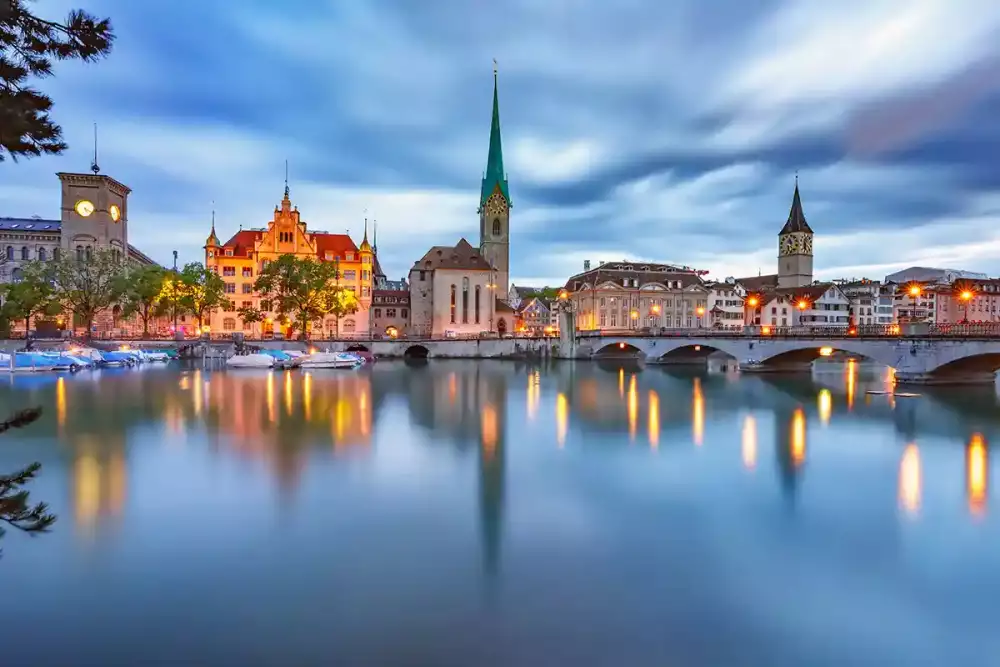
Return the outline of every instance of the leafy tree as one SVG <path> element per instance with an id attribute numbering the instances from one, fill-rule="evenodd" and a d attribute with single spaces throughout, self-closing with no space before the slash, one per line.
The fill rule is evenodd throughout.
<path id="1" fill-rule="evenodd" d="M 51 283 L 46 279 L 43 266 L 36 263 L 27 265 L 23 269 L 23 277 L 19 282 L 0 285 L 0 294 L 4 295 L 2 309 L 6 318 L 13 321 L 23 320 L 25 324 L 25 332 L 30 331 L 31 321 L 36 315 L 57 315 L 60 310 L 59 304 L 55 299 Z"/>
<path id="2" fill-rule="evenodd" d="M 335 332 L 339 337 L 339 320 L 343 317 L 356 313 L 360 305 L 357 297 L 353 290 L 343 287 L 338 287 L 329 297 L 325 306 L 327 312 L 336 317 L 336 328 Z"/>
<path id="3" fill-rule="evenodd" d="M 42 264 L 43 277 L 50 282 L 54 291 L 54 299 L 62 305 L 65 310 L 70 311 L 87 326 L 85 336 L 90 337 L 96 315 L 116 303 L 122 294 L 123 283 L 122 276 L 128 268 L 113 250 L 98 248 L 89 259 L 81 260 L 68 256 Z"/>
<path id="4" fill-rule="evenodd" d="M 72 10 L 63 23 L 41 19 L 28 10 L 28 0 L 0 0 L 0 161 L 4 160 L 6 151 L 15 162 L 19 156 L 35 156 L 61 153 L 68 147 L 62 140 L 62 129 L 50 117 L 52 99 L 30 86 L 29 79 L 51 77 L 53 60 L 72 60 L 94 61 L 110 53 L 114 37 L 109 19 L 98 19 L 82 10 Z"/>
<path id="5" fill-rule="evenodd" d="M 203 325 L 205 317 L 221 306 L 229 302 L 225 292 L 225 283 L 219 275 L 198 262 L 185 264 L 179 275 L 179 296 L 178 303 L 180 308 L 192 314 L 197 319 L 199 331 Z"/>
<path id="6" fill-rule="evenodd" d="M 122 311 L 120 316 L 127 318 L 133 315 L 138 315 L 143 324 L 143 336 L 148 336 L 148 325 L 151 318 L 159 314 L 163 314 L 165 310 L 160 304 L 168 274 L 163 267 L 154 264 L 148 265 L 136 266 L 124 271 L 120 277 L 122 283 L 118 288 L 121 293 Z"/>
<path id="7" fill-rule="evenodd" d="M 276 314 L 290 319 L 305 337 L 310 323 L 320 320 L 327 314 L 333 312 L 334 307 L 349 308 L 341 294 L 347 292 L 353 297 L 353 292 L 336 284 L 338 270 L 336 264 L 285 254 L 281 256 L 261 271 L 253 288 L 268 301 Z"/>
<path id="8" fill-rule="evenodd" d="M 245 323 L 254 324 L 263 322 L 266 318 L 262 310 L 249 306 L 239 308 L 236 312 L 239 318 Z"/>
<path id="9" fill-rule="evenodd" d="M 31 534 L 46 532 L 57 518 L 49 512 L 46 503 L 39 503 L 33 506 L 29 504 L 29 492 L 22 488 L 36 476 L 41 467 L 40 463 L 36 462 L 11 475 L 0 475 L 0 520 L 16 528 Z M 14 428 L 21 428 L 37 420 L 41 414 L 41 409 L 35 408 L 19 412 L 6 421 L 0 423 L 0 434 Z M 0 538 L 6 532 L 0 527 Z"/>

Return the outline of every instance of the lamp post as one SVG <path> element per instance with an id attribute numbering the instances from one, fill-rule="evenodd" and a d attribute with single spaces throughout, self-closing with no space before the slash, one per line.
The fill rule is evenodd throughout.
<path id="1" fill-rule="evenodd" d="M 699 305 L 696 309 L 696 313 L 698 320 L 698 328 L 703 328 L 703 317 L 705 313 L 705 308 Z"/>
<path id="2" fill-rule="evenodd" d="M 177 267 L 178 251 L 173 249 L 173 267 L 174 281 L 172 287 L 172 307 L 174 319 L 173 325 L 174 335 L 175 339 L 179 339 L 178 324 L 178 314 L 177 295 L 179 275 Z"/>
<path id="3" fill-rule="evenodd" d="M 964 303 L 964 315 L 963 324 L 968 324 L 968 312 L 969 302 L 975 297 L 974 293 L 970 290 L 963 290 L 959 296 L 960 300 Z"/>
<path id="4" fill-rule="evenodd" d="M 911 320 L 914 321 L 916 320 L 917 299 L 920 295 L 922 290 L 919 285 L 914 284 L 909 287 L 908 292 L 911 298 L 912 303 L 911 308 Z"/>

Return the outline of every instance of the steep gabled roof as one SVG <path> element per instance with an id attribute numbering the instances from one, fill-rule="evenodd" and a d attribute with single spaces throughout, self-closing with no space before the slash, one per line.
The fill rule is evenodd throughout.
<path id="1" fill-rule="evenodd" d="M 806 220 L 802 207 L 797 178 L 794 192 L 793 199 L 788 218 L 779 235 L 783 235 L 796 232 L 813 233 Z"/>
<path id="2" fill-rule="evenodd" d="M 482 256 L 466 239 L 462 238 L 454 247 L 442 246 L 434 246 L 419 260 L 414 264 L 413 269 L 418 270 L 451 269 L 456 270 L 491 270 L 491 266 Z"/>

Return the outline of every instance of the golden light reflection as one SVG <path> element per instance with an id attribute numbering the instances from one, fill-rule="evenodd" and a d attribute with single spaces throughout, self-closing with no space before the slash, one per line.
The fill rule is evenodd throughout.
<path id="1" fill-rule="evenodd" d="M 798 407 L 793 414 L 791 424 L 790 444 L 791 450 L 791 458 L 794 466 L 798 467 L 804 462 L 806 454 L 806 419 L 804 411 Z"/>
<path id="2" fill-rule="evenodd" d="M 204 399 L 203 391 L 202 373 L 200 369 L 194 372 L 194 376 L 192 380 L 192 392 L 194 408 L 194 412 L 196 416 L 200 416 L 202 411 Z"/>
<path id="3" fill-rule="evenodd" d="M 276 421 L 275 388 L 274 373 L 268 373 L 266 383 L 266 402 L 268 413 L 268 420 L 272 423 Z"/>
<path id="4" fill-rule="evenodd" d="M 101 473 L 100 466 L 92 455 L 83 455 L 75 461 L 73 474 L 75 487 L 74 507 L 76 520 L 78 525 L 86 525 L 92 523 L 98 515 L 100 507 L 101 493 Z"/>
<path id="5" fill-rule="evenodd" d="M 456 375 L 453 371 L 449 376 L 448 381 L 448 393 L 449 401 L 452 405 L 457 401 L 457 379 Z"/>
<path id="6" fill-rule="evenodd" d="M 60 376 L 57 380 L 56 387 L 56 417 L 57 425 L 60 427 L 64 426 L 66 419 L 67 406 L 66 405 L 66 395 L 65 378 Z"/>
<path id="7" fill-rule="evenodd" d="M 704 400 L 701 385 L 701 379 L 696 377 L 693 384 L 692 409 L 692 422 L 693 438 L 696 445 L 701 446 L 703 442 L 704 428 Z"/>
<path id="8" fill-rule="evenodd" d="M 744 420 L 742 432 L 742 438 L 741 449 L 743 465 L 749 470 L 753 470 L 756 466 L 757 456 L 757 426 L 755 418 L 751 415 L 747 415 Z"/>
<path id="9" fill-rule="evenodd" d="M 900 506 L 907 514 L 916 514 L 920 508 L 922 493 L 922 477 L 921 462 L 918 447 L 913 443 L 909 443 L 904 450 L 899 472 L 899 486 L 898 493 Z"/>
<path id="10" fill-rule="evenodd" d="M 291 416 L 293 411 L 293 382 L 291 373 L 289 371 L 285 371 L 284 376 L 284 395 L 285 411 L 287 415 Z"/>
<path id="11" fill-rule="evenodd" d="M 367 391 L 361 391 L 358 397 L 358 408 L 360 431 L 362 436 L 368 436 L 370 432 L 371 421 L 369 412 L 368 401 L 368 395 Z"/>
<path id="12" fill-rule="evenodd" d="M 969 509 L 974 516 L 981 516 L 985 512 L 988 487 L 988 454 L 986 444 L 982 434 L 976 433 L 971 438 L 967 448 L 966 479 Z"/>
<path id="13" fill-rule="evenodd" d="M 529 420 L 533 421 L 536 417 L 540 400 L 540 375 L 538 370 L 528 374 L 527 395 L 527 415 Z"/>
<path id="14" fill-rule="evenodd" d="M 624 369 L 620 367 L 618 377 L 619 393 L 620 397 L 624 398 L 625 390 Z"/>
<path id="15" fill-rule="evenodd" d="M 817 399 L 820 422 L 824 425 L 829 424 L 832 411 L 832 395 L 829 389 L 824 388 L 819 393 Z"/>
<path id="16" fill-rule="evenodd" d="M 848 360 L 846 372 L 847 406 L 849 411 L 853 409 L 856 385 L 856 380 L 857 370 L 855 361 L 853 358 Z"/>
<path id="17" fill-rule="evenodd" d="M 650 446 L 655 449 L 658 448 L 660 429 L 660 398 L 658 394 L 655 390 L 650 390 L 648 394 L 648 429 Z"/>
<path id="18" fill-rule="evenodd" d="M 303 376 L 303 390 L 302 392 L 304 416 L 307 422 L 311 420 L 312 404 L 312 374 L 306 371 Z"/>
<path id="19" fill-rule="evenodd" d="M 491 404 L 486 404 L 483 408 L 481 420 L 481 441 L 483 454 L 485 459 L 490 460 L 494 457 L 497 442 L 498 425 L 497 422 L 497 413 L 495 407 Z"/>
<path id="20" fill-rule="evenodd" d="M 558 393 L 556 401 L 556 416 L 557 438 L 557 445 L 561 448 L 565 443 L 568 424 L 569 410 L 569 404 L 567 398 L 563 393 Z"/>
<path id="21" fill-rule="evenodd" d="M 633 373 L 630 378 L 627 400 L 627 410 L 629 435 L 630 441 L 634 439 L 637 431 L 638 409 L 638 398 L 636 382 L 636 377 Z"/>

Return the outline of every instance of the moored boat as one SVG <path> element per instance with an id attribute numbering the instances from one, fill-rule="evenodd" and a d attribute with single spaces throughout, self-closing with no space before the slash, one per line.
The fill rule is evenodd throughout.
<path id="1" fill-rule="evenodd" d="M 232 368 L 270 368 L 274 366 L 276 360 L 273 356 L 265 354 L 247 354 L 245 355 L 237 355 L 229 358 L 226 362 L 227 367 Z"/>
<path id="2" fill-rule="evenodd" d="M 295 365 L 304 369 L 350 369 L 359 367 L 364 363 L 363 359 L 351 353 L 343 352 L 330 353 L 322 352 L 316 352 L 316 353 L 305 355 L 296 359 Z"/>

